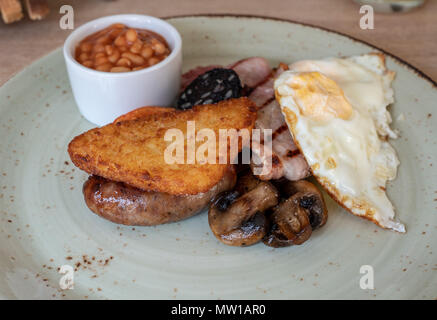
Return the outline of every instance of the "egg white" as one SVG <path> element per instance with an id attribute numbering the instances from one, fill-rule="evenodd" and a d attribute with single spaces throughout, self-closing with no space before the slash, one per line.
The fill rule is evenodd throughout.
<path id="1" fill-rule="evenodd" d="M 387 70 L 383 57 L 377 53 L 349 58 L 332 58 L 320 60 L 305 60 L 290 65 L 290 70 L 281 74 L 275 82 L 275 94 L 293 137 L 312 170 L 314 175 L 334 199 L 353 214 L 369 219 L 382 227 L 405 233 L 405 226 L 394 219 L 395 215 L 394 208 L 385 192 L 386 182 L 395 178 L 399 161 L 395 151 L 387 141 L 387 137 L 396 138 L 398 134 L 390 128 L 391 118 L 386 107 L 394 101 L 391 85 L 395 73 Z M 328 82 L 319 82 L 303 74 L 315 72 L 334 81 L 334 88 L 324 87 Z M 299 90 L 304 86 L 312 96 L 308 99 L 300 99 Z M 335 85 L 343 95 L 330 97 L 337 94 Z M 313 110 L 319 110 L 316 117 Z M 346 107 L 351 108 L 349 113 Z M 310 103 L 320 104 L 315 106 Z"/>

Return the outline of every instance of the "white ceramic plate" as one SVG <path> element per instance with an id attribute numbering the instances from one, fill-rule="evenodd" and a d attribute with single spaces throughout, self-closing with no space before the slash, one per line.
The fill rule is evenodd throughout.
<path id="1" fill-rule="evenodd" d="M 437 91 L 434 83 L 391 55 L 387 57 L 388 67 L 398 73 L 394 85 L 396 102 L 391 109 L 395 126 L 403 136 L 393 142 L 401 161 L 398 177 L 388 187 L 388 193 L 397 208 L 397 215 L 407 226 L 407 234 L 401 234 L 381 229 L 369 222 L 346 213 L 327 197 L 330 216 L 327 225 L 316 233 L 304 245 L 280 249 L 272 249 L 261 244 L 246 248 L 227 247 L 216 240 L 209 230 L 206 213 L 182 222 L 154 227 L 129 227 L 116 225 L 91 213 L 84 204 L 81 188 L 87 176 L 71 164 L 67 152 L 67 144 L 75 136 L 93 126 L 81 117 L 72 98 L 61 50 L 57 50 L 25 69 L 0 88 L 0 296 L 6 298 L 171 298 L 224 299 L 228 298 L 263 299 L 344 298 L 348 299 L 387 298 L 422 298 L 433 299 L 437 297 L 436 207 L 437 191 L 436 159 L 437 153 Z M 249 17 L 210 16 L 173 18 L 169 21 L 182 33 L 184 44 L 184 69 L 199 65 L 231 62 L 241 58 L 258 55 L 268 58 L 274 67 L 279 61 L 290 63 L 298 59 L 360 54 L 376 50 L 370 46 L 335 33 L 290 22 Z M 60 290 L 59 283 L 61 276 L 56 270 L 63 265 L 75 267 L 73 290 Z M 359 288 L 361 265 L 371 265 L 374 271 L 374 290 Z M 402 121 L 395 120 L 402 114 L 406 118 Z"/>

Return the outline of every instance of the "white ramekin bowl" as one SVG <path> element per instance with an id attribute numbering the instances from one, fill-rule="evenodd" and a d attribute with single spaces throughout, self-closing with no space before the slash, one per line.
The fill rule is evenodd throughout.
<path id="1" fill-rule="evenodd" d="M 174 102 L 180 87 L 180 79 L 182 64 L 182 42 L 180 34 L 172 25 L 160 19 L 146 15 L 124 14 L 100 18 L 86 23 L 71 33 L 65 41 L 63 51 L 68 74 L 74 97 L 80 112 L 89 121 L 100 126 L 110 123 L 117 117 L 141 106 L 169 106 Z M 156 65 L 137 71 L 114 73 L 97 71 L 83 66 L 74 59 L 74 51 L 79 42 L 87 36 L 114 23 L 122 23 L 130 27 L 152 30 L 165 38 L 171 50 L 170 55 Z"/>

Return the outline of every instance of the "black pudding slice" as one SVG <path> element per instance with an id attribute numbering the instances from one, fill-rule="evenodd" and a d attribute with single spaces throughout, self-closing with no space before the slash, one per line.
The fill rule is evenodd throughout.
<path id="1" fill-rule="evenodd" d="M 196 105 L 209 104 L 213 104 L 223 100 L 241 97 L 242 89 L 241 82 L 236 72 L 231 69 L 219 68 L 215 68 L 199 76 L 189 84 L 185 90 L 181 94 L 177 102 L 177 107 L 184 110 L 189 109 Z"/>

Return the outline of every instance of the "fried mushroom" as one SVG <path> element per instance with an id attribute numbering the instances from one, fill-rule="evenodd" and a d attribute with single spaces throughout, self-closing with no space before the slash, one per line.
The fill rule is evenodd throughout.
<path id="1" fill-rule="evenodd" d="M 243 194 L 248 192 L 252 190 L 256 187 L 257 187 L 260 182 L 261 184 L 261 180 L 254 176 L 250 170 L 251 169 L 247 170 L 246 170 L 239 173 L 235 188 L 235 191 L 239 192 L 239 194 Z"/>
<path id="2" fill-rule="evenodd" d="M 252 218 L 245 222 L 238 228 L 226 233 L 216 236 L 219 240 L 225 244 L 232 246 L 249 246 L 256 243 L 261 241 L 265 237 L 268 227 L 268 221 L 263 213 L 257 212 Z"/>
<path id="3" fill-rule="evenodd" d="M 296 194 L 300 194 L 298 201 L 300 206 L 301 207 L 307 210 L 307 211 L 312 229 L 314 230 L 321 227 L 326 223 L 328 216 L 326 205 L 322 194 L 316 186 L 307 180 L 291 181 L 283 179 L 274 183 L 280 192 L 281 197 L 288 198 Z"/>
<path id="4" fill-rule="evenodd" d="M 304 242 L 311 236 L 312 230 L 307 210 L 300 206 L 300 200 L 301 194 L 298 193 L 284 201 L 276 207 L 270 217 L 272 224 L 270 231 L 263 240 L 264 244 L 273 247 L 283 247 L 302 244 Z"/>
<path id="5" fill-rule="evenodd" d="M 305 180 L 293 181 L 284 180 L 275 183 L 281 192 L 281 197 L 289 197 L 286 200 L 281 202 L 273 211 L 270 217 L 271 223 L 271 228 L 267 235 L 262 241 L 267 245 L 273 247 L 282 247 L 301 244 L 311 237 L 312 231 L 322 226 L 326 223 L 328 215 L 325 203 L 322 195 L 318 189 L 311 183 Z"/>
<path id="6" fill-rule="evenodd" d="M 243 194 L 241 192 L 244 188 L 239 191 L 235 190 L 221 194 L 212 205 L 209 211 L 208 218 L 210 227 L 214 235 L 222 242 L 228 245 L 235 246 L 249 246 L 262 240 L 266 233 L 268 222 L 263 213 L 266 210 L 274 206 L 278 203 L 278 193 L 275 187 L 271 184 L 267 182 L 261 182 L 254 184 L 251 180 L 250 190 Z"/>

